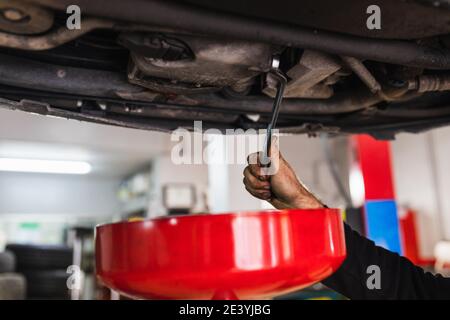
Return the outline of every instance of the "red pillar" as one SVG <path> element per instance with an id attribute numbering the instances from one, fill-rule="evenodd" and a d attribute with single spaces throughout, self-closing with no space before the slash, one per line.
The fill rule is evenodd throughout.
<path id="1" fill-rule="evenodd" d="M 368 135 L 355 135 L 352 139 L 356 157 L 363 177 L 365 193 L 364 213 L 367 236 L 373 240 L 378 244 L 392 251 L 400 253 L 401 251 L 399 228 L 399 224 L 395 199 L 394 186 L 392 171 L 390 143 L 386 141 L 378 141 Z"/>

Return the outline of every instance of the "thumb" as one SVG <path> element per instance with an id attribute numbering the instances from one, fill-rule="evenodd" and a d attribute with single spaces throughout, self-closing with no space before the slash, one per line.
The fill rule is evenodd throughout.
<path id="1" fill-rule="evenodd" d="M 279 140 L 277 136 L 272 136 L 271 141 L 271 146 L 269 151 L 269 155 L 272 157 L 277 157 L 279 154 Z"/>
<path id="2" fill-rule="evenodd" d="M 265 168 L 263 168 L 263 171 L 264 175 L 268 175 L 270 176 L 274 175 L 278 172 L 280 163 L 280 159 L 281 155 L 280 156 L 278 142 L 279 141 L 278 137 L 274 136 L 273 135 L 271 142 L 271 146 L 269 152 L 270 162 L 270 166 Z"/>
<path id="3" fill-rule="evenodd" d="M 271 160 L 275 162 L 277 166 L 278 166 L 281 159 L 283 159 L 283 157 L 279 150 L 279 137 L 277 136 L 273 136 L 272 138 L 271 147 L 269 153 Z"/>

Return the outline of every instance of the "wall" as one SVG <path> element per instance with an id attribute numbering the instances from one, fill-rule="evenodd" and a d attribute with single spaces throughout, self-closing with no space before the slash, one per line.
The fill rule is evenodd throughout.
<path id="1" fill-rule="evenodd" d="M 450 240 L 450 127 L 445 128 L 439 129 L 431 133 L 432 139 L 432 144 L 431 148 L 433 149 L 435 154 L 434 159 L 436 175 L 436 190 L 437 188 L 436 200 L 438 203 L 438 207 L 440 210 L 440 222 L 439 220 L 441 236 L 447 240 Z"/>
<path id="2" fill-rule="evenodd" d="M 119 207 L 116 195 L 118 180 L 94 175 L 83 176 L 50 174 L 35 174 L 0 172 L 0 252 L 4 246 L 6 242 L 19 242 L 47 244 L 61 244 L 64 240 L 64 230 L 68 227 L 74 225 L 84 225 L 91 226 L 112 221 L 118 214 Z"/>
<path id="3" fill-rule="evenodd" d="M 162 198 L 162 189 L 166 184 L 173 183 L 181 183 L 194 184 L 196 188 L 196 205 L 193 212 L 200 212 L 205 210 L 205 196 L 207 192 L 208 180 L 208 172 L 207 165 L 203 164 L 188 165 L 183 164 L 177 165 L 172 162 L 170 155 L 164 154 L 154 159 L 153 163 L 152 184 L 148 214 L 149 217 L 155 217 L 167 214 L 163 205 Z"/>
<path id="4" fill-rule="evenodd" d="M 309 138 L 304 135 L 299 136 L 289 136 L 281 138 L 280 143 L 280 151 L 292 167 L 306 187 L 325 203 L 331 207 L 345 207 L 345 202 L 343 198 L 339 193 L 331 174 L 324 155 L 324 150 L 323 141 L 318 137 L 313 137 Z M 347 138 L 343 136 L 342 137 L 330 138 L 328 142 L 330 145 L 332 156 L 339 172 L 340 178 L 344 185 L 348 187 L 348 155 Z"/>
<path id="5" fill-rule="evenodd" d="M 116 196 L 116 190 L 118 183 L 116 179 L 92 175 L 77 176 L 73 175 L 45 174 L 33 174 L 0 172 L 0 214 L 79 214 L 102 215 L 114 215 L 118 213 L 118 202 Z"/>
<path id="6" fill-rule="evenodd" d="M 400 207 L 410 207 L 416 210 L 418 214 L 418 233 L 420 244 L 420 252 L 425 257 L 432 257 L 435 243 L 442 238 L 450 239 L 450 183 L 450 126 L 419 134 L 399 134 L 392 143 L 394 180 L 397 200 Z"/>

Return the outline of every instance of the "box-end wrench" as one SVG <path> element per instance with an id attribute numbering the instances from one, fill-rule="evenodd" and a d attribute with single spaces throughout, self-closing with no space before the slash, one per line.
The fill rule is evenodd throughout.
<path id="1" fill-rule="evenodd" d="M 285 88 L 287 83 L 287 79 L 285 75 L 277 68 L 270 71 L 270 75 L 274 77 L 278 82 L 277 89 L 273 106 L 272 111 L 272 117 L 270 122 L 267 127 L 266 132 L 266 138 L 262 155 L 260 158 L 261 166 L 266 167 L 270 166 L 270 151 L 272 139 L 272 132 L 276 125 L 282 101 Z"/>

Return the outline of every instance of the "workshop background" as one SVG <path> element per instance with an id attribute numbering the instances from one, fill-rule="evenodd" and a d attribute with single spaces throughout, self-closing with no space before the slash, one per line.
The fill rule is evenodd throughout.
<path id="1" fill-rule="evenodd" d="M 218 212 L 251 210 L 271 207 L 264 202 L 256 199 L 246 192 L 242 183 L 243 164 L 230 165 L 217 163 L 207 164 L 175 165 L 170 157 L 173 144 L 168 133 L 149 132 L 40 116 L 13 111 L 0 110 L 0 159 L 27 159 L 81 161 L 89 163 L 92 169 L 86 174 L 61 174 L 0 171 L 0 299 L 125 299 L 96 282 L 95 275 L 93 238 L 95 225 L 114 221 L 183 213 Z M 380 142 L 380 147 L 388 147 L 391 169 L 386 165 L 383 170 L 392 170 L 393 197 L 397 206 L 394 228 L 398 228 L 400 240 L 400 252 L 418 264 L 433 272 L 447 273 L 450 266 L 449 247 L 450 231 L 450 126 L 419 134 L 400 134 L 392 143 Z M 326 137 L 308 137 L 304 135 L 280 137 L 280 150 L 305 184 L 329 206 L 342 208 L 348 221 L 363 233 L 367 231 L 368 218 L 364 219 L 364 210 L 353 209 L 364 206 L 364 183 L 361 171 L 355 167 L 355 146 L 362 141 L 350 136 Z M 313 298 L 343 298 L 321 285 L 317 285 L 287 297 L 296 299 Z M 215 143 L 225 143 L 219 138 Z"/>

